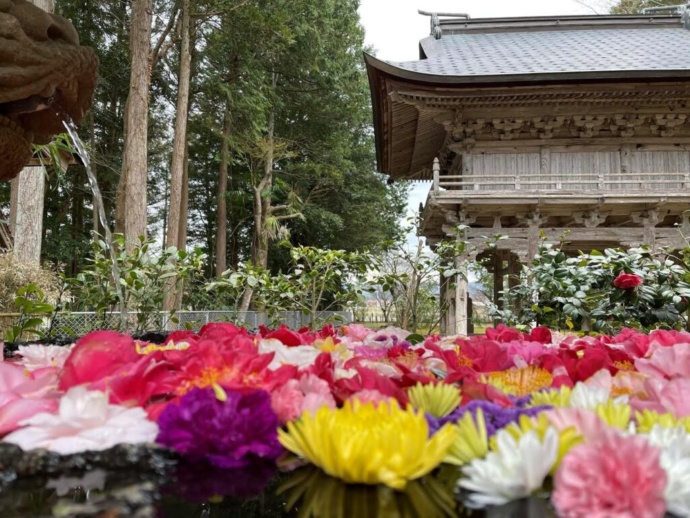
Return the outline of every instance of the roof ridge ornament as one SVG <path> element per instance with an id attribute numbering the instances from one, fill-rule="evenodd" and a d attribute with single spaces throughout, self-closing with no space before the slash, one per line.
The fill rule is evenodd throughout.
<path id="1" fill-rule="evenodd" d="M 470 15 L 465 13 L 443 13 L 433 12 L 421 10 L 418 10 L 418 14 L 425 16 L 430 16 L 430 35 L 437 39 L 441 39 L 442 35 L 442 31 L 441 26 L 440 17 L 446 17 L 461 18 L 470 19 Z"/>

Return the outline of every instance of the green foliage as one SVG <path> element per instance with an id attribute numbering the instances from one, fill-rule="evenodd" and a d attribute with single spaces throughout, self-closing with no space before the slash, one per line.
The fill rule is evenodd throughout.
<path id="1" fill-rule="evenodd" d="M 501 321 L 513 325 L 527 325 L 532 322 L 558 329 L 565 328 L 611 332 L 626 327 L 647 329 L 660 328 L 679 328 L 687 323 L 683 313 L 687 311 L 690 298 L 690 287 L 687 267 L 666 254 L 654 256 L 647 247 L 625 251 L 610 249 L 569 257 L 563 251 L 548 244 L 543 244 L 530 268 L 522 273 L 521 284 L 505 295 L 506 308 L 512 305 L 514 309 L 500 311 L 494 308 L 492 314 Z M 644 283 L 635 289 L 621 289 L 614 286 L 614 279 L 621 273 L 638 275 Z"/>
<path id="2" fill-rule="evenodd" d="M 341 309 L 357 301 L 367 284 L 366 275 L 373 262 L 373 257 L 367 252 L 348 252 L 341 250 L 331 250 L 300 246 L 294 247 L 288 245 L 291 263 L 290 268 L 286 273 L 273 274 L 249 263 L 242 263 L 238 269 L 226 272 L 222 278 L 207 285 L 208 291 L 226 296 L 233 300 L 236 310 L 246 288 L 254 289 L 254 303 L 257 309 L 266 312 L 269 317 L 274 318 L 281 311 L 299 311 L 309 316 L 313 326 L 323 325 L 324 321 L 320 316 L 321 312 Z"/>
<path id="3" fill-rule="evenodd" d="M 44 317 L 49 317 L 55 310 L 54 306 L 48 303 L 46 295 L 43 290 L 33 283 L 29 285 L 19 288 L 14 299 L 14 306 L 18 309 L 20 314 L 17 321 L 10 329 L 6 331 L 5 340 L 10 343 L 16 343 L 26 334 L 34 335 L 40 338 L 45 334 L 38 328 L 44 323 Z"/>
<path id="4" fill-rule="evenodd" d="M 680 0 L 619 0 L 615 5 L 611 7 L 611 14 L 636 14 L 641 13 L 644 8 L 654 8 L 668 6 L 677 6 L 685 3 Z"/>
<path id="5" fill-rule="evenodd" d="M 446 309 L 446 303 L 439 298 L 440 282 L 450 279 L 451 287 L 457 275 L 466 278 L 466 272 L 456 268 L 455 258 L 466 251 L 467 242 L 461 237 L 465 227 L 459 226 L 456 230 L 460 239 L 441 241 L 433 252 L 425 248 L 423 242 L 419 241 L 416 246 L 410 247 L 406 240 L 406 235 L 402 234 L 397 240 L 386 242 L 386 250 L 376 262 L 376 275 L 372 281 L 378 302 L 385 319 L 400 327 L 415 332 L 421 327 L 431 330 L 439 324 L 441 316 Z M 408 220 L 408 230 L 415 229 L 418 222 L 414 220 Z"/>
<path id="6" fill-rule="evenodd" d="M 191 253 L 171 247 L 155 253 L 151 249 L 153 241 L 140 238 L 139 244 L 129 252 L 125 249 L 123 235 L 116 233 L 113 237 L 118 252 L 117 261 L 125 308 L 136 313 L 135 321 L 125 323 L 128 331 L 139 333 L 153 329 L 162 329 L 164 316 L 160 311 L 169 286 L 170 278 L 183 282 L 201 270 L 204 256 L 198 249 Z M 88 266 L 74 278 L 68 280 L 75 301 L 69 305 L 72 311 L 96 311 L 104 321 L 107 313 L 116 310 L 120 304 L 113 277 L 112 265 L 107 244 L 101 239 L 95 239 L 92 245 L 92 256 L 88 260 Z"/>

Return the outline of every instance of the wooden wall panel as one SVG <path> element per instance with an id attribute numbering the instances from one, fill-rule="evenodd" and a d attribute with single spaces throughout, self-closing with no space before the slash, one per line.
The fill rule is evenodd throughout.
<path id="1" fill-rule="evenodd" d="M 616 151 L 593 151 L 591 152 L 564 152 L 552 153 L 551 162 L 551 169 L 556 184 L 551 188 L 561 188 L 565 190 L 599 190 L 601 178 L 605 179 L 611 175 L 620 173 L 620 153 Z"/>
<path id="2" fill-rule="evenodd" d="M 541 157 L 539 153 L 483 153 L 473 155 L 473 175 L 493 184 L 489 185 L 482 183 L 480 179 L 480 190 L 512 190 L 516 188 L 515 181 L 515 176 L 539 175 L 540 169 Z M 521 190 L 529 187 L 520 185 Z M 507 174 L 511 178 L 504 178 Z M 537 189 L 533 185 L 530 189 Z"/>
<path id="3" fill-rule="evenodd" d="M 683 175 L 690 173 L 690 153 L 686 151 L 634 151 L 631 155 L 631 171 L 632 175 L 630 188 L 660 190 L 664 191 L 681 189 L 683 185 Z"/>

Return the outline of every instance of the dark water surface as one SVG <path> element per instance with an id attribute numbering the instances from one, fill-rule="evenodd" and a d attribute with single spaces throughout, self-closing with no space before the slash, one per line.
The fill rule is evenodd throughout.
<path id="1" fill-rule="evenodd" d="M 457 470 L 443 468 L 422 479 L 409 484 L 404 492 L 397 492 L 385 487 L 347 485 L 323 474 L 320 470 L 307 466 L 288 472 L 281 472 L 274 466 L 259 462 L 241 471 L 221 470 L 201 465 L 168 465 L 165 472 L 152 472 L 140 462 L 139 469 L 110 470 L 92 465 L 85 471 L 71 470 L 67 473 L 39 474 L 8 480 L 11 476 L 6 474 L 0 497 L 0 517 L 5 518 L 32 517 L 166 518 L 285 517 L 385 518 L 412 517 L 428 518 L 452 516 L 533 518 L 554 516 L 544 501 L 536 498 L 481 512 L 464 509 L 453 490 Z"/>

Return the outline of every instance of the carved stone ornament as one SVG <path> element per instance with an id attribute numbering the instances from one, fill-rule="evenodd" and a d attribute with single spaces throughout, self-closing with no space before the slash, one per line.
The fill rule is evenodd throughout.
<path id="1" fill-rule="evenodd" d="M 62 123 L 65 114 L 77 123 L 80 122 L 91 105 L 96 81 L 97 59 L 92 49 L 80 46 L 77 34 L 71 23 L 62 17 L 48 13 L 24 0 L 0 0 L 0 180 L 8 180 L 16 176 L 31 157 L 31 143 L 48 143 L 55 134 L 64 131 Z"/>

